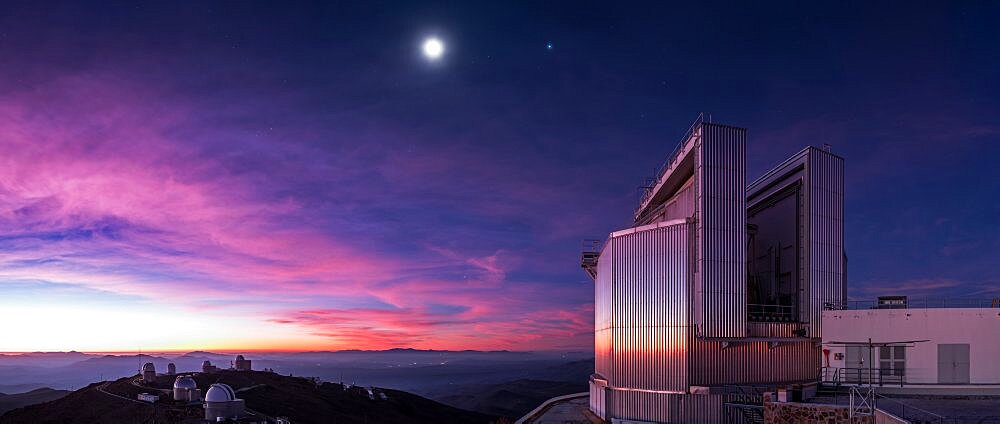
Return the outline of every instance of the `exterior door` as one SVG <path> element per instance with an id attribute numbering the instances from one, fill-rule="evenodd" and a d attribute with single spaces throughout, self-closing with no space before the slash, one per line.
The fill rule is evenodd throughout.
<path id="1" fill-rule="evenodd" d="M 970 365 L 969 344 L 938 344 L 938 382 L 942 384 L 966 384 L 970 383 Z"/>
<path id="2" fill-rule="evenodd" d="M 870 367 L 868 364 L 869 358 L 869 350 L 867 346 L 846 346 L 846 367 L 842 372 L 843 381 L 853 383 L 867 382 L 868 378 L 867 372 Z"/>

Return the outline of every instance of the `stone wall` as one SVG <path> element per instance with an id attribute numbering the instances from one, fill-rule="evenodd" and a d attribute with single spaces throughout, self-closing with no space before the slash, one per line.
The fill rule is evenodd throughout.
<path id="1" fill-rule="evenodd" d="M 808 423 L 831 424 L 874 424 L 874 416 L 849 418 L 849 408 L 845 406 L 803 403 L 784 403 L 765 401 L 764 408 L 764 420 L 766 424 L 789 424 Z"/>

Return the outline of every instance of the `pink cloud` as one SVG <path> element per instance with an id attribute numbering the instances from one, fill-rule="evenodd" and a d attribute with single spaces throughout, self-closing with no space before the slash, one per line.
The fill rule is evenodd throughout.
<path id="1" fill-rule="evenodd" d="M 369 188 L 349 184 L 362 172 L 350 167 L 316 165 L 286 169 L 281 156 L 311 157 L 310 164 L 354 162 L 368 153 L 351 152 L 337 158 L 298 143 L 261 142 L 245 131 L 226 132 L 206 124 L 205 111 L 144 85 L 131 85 L 115 78 L 87 75 L 55 79 L 39 89 L 15 91 L 0 101 L 0 144 L 7 153 L 0 160 L 0 232 L 6 241 L 0 249 L 0 279 L 50 281 L 187 306 L 196 312 L 213 313 L 235 308 L 248 315 L 267 318 L 276 325 L 293 326 L 328 340 L 330 346 L 342 348 L 420 347 L 466 349 L 532 349 L 588 346 L 591 342 L 590 288 L 509 281 L 525 260 L 501 247 L 484 253 L 419 244 L 413 253 L 380 250 L 378 246 L 322 227 L 328 222 L 341 223 L 341 229 L 369 229 L 364 221 L 337 221 L 321 214 L 329 210 L 350 218 L 365 211 L 357 202 Z M 474 197 L 471 209 L 492 216 L 512 216 L 518 208 L 533 207 L 539 196 L 566 196 L 552 186 L 506 186 L 506 199 Z M 392 158 L 378 167 L 392 181 L 422 177 L 449 166 L 419 159 L 393 169 Z M 325 197 L 282 184 L 299 173 L 331 184 Z M 228 161 L 229 156 L 255 153 L 274 169 L 244 170 Z M 375 196 L 380 203 L 418 186 L 407 183 Z M 344 201 L 333 209 L 316 209 L 327 197 Z M 215 136 L 247 138 L 246 143 L 215 140 Z M 449 178 L 422 181 L 438 188 Z M 344 306 L 345 302 L 378 304 L 370 307 Z"/>

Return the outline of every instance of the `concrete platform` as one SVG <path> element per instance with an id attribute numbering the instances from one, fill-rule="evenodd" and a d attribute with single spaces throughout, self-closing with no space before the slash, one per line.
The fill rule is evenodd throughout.
<path id="1" fill-rule="evenodd" d="M 517 421 L 516 424 L 600 424 L 604 422 L 589 411 L 589 394 L 585 392 L 576 394 L 557 397 L 550 399 Z"/>

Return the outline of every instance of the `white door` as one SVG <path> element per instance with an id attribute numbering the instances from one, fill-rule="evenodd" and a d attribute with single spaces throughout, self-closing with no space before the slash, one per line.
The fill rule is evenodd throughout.
<path id="1" fill-rule="evenodd" d="M 938 344 L 938 382 L 942 384 L 966 384 L 970 383 L 970 365 L 969 344 Z"/>
<path id="2" fill-rule="evenodd" d="M 868 346 L 846 346 L 846 366 L 842 373 L 843 381 L 847 382 L 856 383 L 867 382 L 868 378 L 869 360 L 869 350 Z"/>

